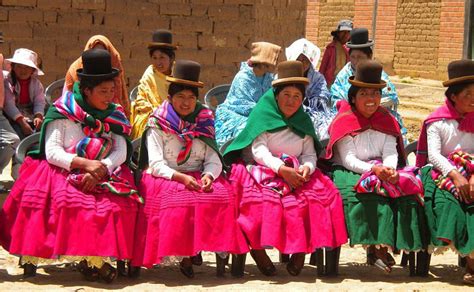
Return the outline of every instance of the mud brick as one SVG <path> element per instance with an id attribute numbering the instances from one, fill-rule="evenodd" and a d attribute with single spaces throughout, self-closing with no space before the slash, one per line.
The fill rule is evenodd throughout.
<path id="1" fill-rule="evenodd" d="M 72 6 L 72 0 L 37 0 L 37 6 L 36 4 L 37 9 L 42 9 L 40 10 L 47 9 L 70 9 Z"/>
<path id="2" fill-rule="evenodd" d="M 2 0 L 1 2 L 2 6 L 14 6 L 31 7 L 35 7 L 36 3 L 36 0 Z"/>
<path id="3" fill-rule="evenodd" d="M 213 26 L 213 22 L 206 17 L 173 17 L 171 20 L 171 28 L 173 31 L 200 32 L 207 33 L 211 33 Z"/>
<path id="4" fill-rule="evenodd" d="M 151 31 L 153 31 L 157 29 L 170 29 L 171 19 L 169 16 L 167 16 L 158 15 L 154 17 L 140 18 L 138 19 L 139 23 L 139 28 L 142 29 L 147 29 Z"/>
<path id="5" fill-rule="evenodd" d="M 191 5 L 189 4 L 174 3 L 170 3 L 168 4 L 164 4 L 160 6 L 160 14 L 165 15 L 178 15 L 187 16 L 191 15 Z"/>
<path id="6" fill-rule="evenodd" d="M 239 6 L 237 5 L 220 5 L 218 6 L 209 6 L 208 13 L 209 17 L 216 19 L 235 20 L 239 18 L 240 13 L 239 12 Z"/>
<path id="7" fill-rule="evenodd" d="M 72 0 L 72 8 L 78 9 L 91 10 L 105 10 L 106 2 L 106 0 Z"/>
<path id="8" fill-rule="evenodd" d="M 8 11 L 10 23 L 20 22 L 23 23 L 42 22 L 43 20 L 43 14 L 42 12 L 38 10 L 28 9 L 23 8 L 21 9 L 17 9 Z"/>

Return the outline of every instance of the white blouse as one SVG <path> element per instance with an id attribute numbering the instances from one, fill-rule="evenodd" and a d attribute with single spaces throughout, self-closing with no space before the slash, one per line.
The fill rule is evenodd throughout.
<path id="1" fill-rule="evenodd" d="M 46 134 L 45 151 L 47 161 L 52 164 L 70 171 L 72 160 L 78 155 L 75 153 L 70 153 L 65 150 L 78 143 L 85 135 L 80 124 L 67 119 L 61 119 L 59 120 L 54 120 L 47 125 Z M 110 133 L 103 136 L 109 135 L 112 138 L 113 144 L 111 151 L 107 157 L 101 160 L 108 168 L 109 174 L 113 172 L 115 168 L 126 162 L 127 147 L 125 138 L 119 135 Z"/>
<path id="2" fill-rule="evenodd" d="M 156 177 L 162 177 L 170 180 L 176 171 L 180 172 L 201 171 L 202 175 L 209 174 L 215 179 L 219 176 L 222 170 L 222 164 L 218 155 L 214 150 L 205 143 L 196 137 L 193 142 L 189 159 L 183 164 L 178 166 L 176 161 L 179 153 L 183 146 L 183 144 L 176 135 L 165 133 L 161 129 L 152 128 L 147 130 L 146 139 L 149 161 L 149 169 L 146 171 Z"/>
<path id="3" fill-rule="evenodd" d="M 301 166 L 309 166 L 311 175 L 315 171 L 317 159 L 313 138 L 307 135 L 303 138 L 300 137 L 287 128 L 283 130 L 273 133 L 265 132 L 261 134 L 253 141 L 251 149 L 253 158 L 257 163 L 269 167 L 277 174 L 279 169 L 284 163 L 278 156 L 283 153 L 297 157 Z"/>
<path id="4" fill-rule="evenodd" d="M 389 167 L 396 169 L 398 162 L 398 157 L 396 137 L 371 129 L 369 129 L 353 137 L 348 135 L 343 138 L 336 143 L 335 148 L 334 163 L 341 165 L 347 169 L 360 174 L 370 171 L 374 164 L 367 162 L 376 159 L 380 159 L 383 161 L 383 165 Z"/>
<path id="5" fill-rule="evenodd" d="M 428 162 L 432 164 L 437 169 L 442 172 L 442 174 L 446 176 L 449 172 L 455 168 L 447 159 L 450 153 L 457 149 L 461 149 L 469 153 L 474 153 L 474 134 L 458 130 L 458 122 L 455 120 L 449 119 L 451 120 L 443 120 L 432 123 L 427 127 L 428 155 Z"/>

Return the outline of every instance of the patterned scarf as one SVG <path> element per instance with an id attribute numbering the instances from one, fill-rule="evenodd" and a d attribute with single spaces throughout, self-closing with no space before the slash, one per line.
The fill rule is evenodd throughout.
<path id="1" fill-rule="evenodd" d="M 399 180 L 397 184 L 393 184 L 386 181 L 382 181 L 377 177 L 373 171 L 369 171 L 363 174 L 357 183 L 354 188 L 357 193 L 375 193 L 381 196 L 392 198 L 396 199 L 400 197 L 414 195 L 418 203 L 422 206 L 424 205 L 424 190 L 419 169 L 411 166 L 407 166 L 398 170 L 399 176 Z M 377 164 L 381 164 L 381 161 L 372 161 Z"/>
<path id="2" fill-rule="evenodd" d="M 193 121 L 188 121 L 182 118 L 178 115 L 169 101 L 164 101 L 162 105 L 158 107 L 150 117 L 147 126 L 153 128 L 160 128 L 163 132 L 176 135 L 183 145 L 181 150 L 178 155 L 177 160 L 177 165 L 182 165 L 188 160 L 190 156 L 194 138 L 201 137 L 206 137 L 211 139 L 215 139 L 215 133 L 213 112 L 198 103 L 195 111 L 198 111 L 198 113 Z"/>
<path id="3" fill-rule="evenodd" d="M 58 112 L 70 120 L 82 124 L 85 137 L 76 144 L 65 150 L 70 153 L 75 153 L 80 157 L 95 160 L 103 160 L 110 152 L 113 145 L 113 141 L 111 137 L 111 132 L 122 133 L 129 136 L 131 130 L 131 126 L 123 111 L 122 107 L 118 105 L 110 114 L 101 120 L 95 118 L 83 109 L 77 101 L 72 92 L 67 92 L 54 103 L 54 106 Z M 123 171 L 122 167 L 118 167 L 105 179 L 97 184 L 95 189 L 91 192 L 96 193 L 101 193 L 105 191 L 122 196 L 128 196 L 143 204 L 143 200 L 138 194 L 137 190 L 125 179 L 121 175 Z M 69 174 L 67 180 L 75 187 L 80 188 L 85 174 L 84 172 L 75 170 Z"/>
<path id="4" fill-rule="evenodd" d="M 266 188 L 268 188 L 278 193 L 282 196 L 284 196 L 293 191 L 293 189 L 285 180 L 280 177 L 271 169 L 265 166 L 257 164 L 247 164 L 247 170 L 257 183 Z M 298 160 L 295 156 L 291 156 L 283 153 L 277 156 L 285 163 L 285 166 L 291 167 L 298 171 L 300 165 Z"/>
<path id="5" fill-rule="evenodd" d="M 473 172 L 474 174 L 474 166 L 473 159 L 474 161 L 474 156 L 470 154 L 459 149 L 454 151 L 449 154 L 448 159 L 452 165 L 454 165 L 459 172 L 468 180 Z M 454 195 L 456 199 L 462 202 L 468 203 L 472 203 L 472 201 L 469 202 L 464 199 L 459 193 L 451 178 L 447 176 L 443 176 L 441 172 L 433 168 L 432 173 L 432 178 L 439 189 L 447 191 Z"/>

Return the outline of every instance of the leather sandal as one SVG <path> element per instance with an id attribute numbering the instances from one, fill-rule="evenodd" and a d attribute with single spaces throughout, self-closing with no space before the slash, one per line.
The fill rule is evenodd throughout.
<path id="1" fill-rule="evenodd" d="M 117 274 L 117 270 L 108 263 L 104 263 L 100 269 L 99 268 L 98 273 L 100 277 L 100 279 L 104 280 L 106 283 L 110 283 L 113 282 L 114 279 L 116 279 L 118 272 Z"/>
<path id="2" fill-rule="evenodd" d="M 180 263 L 180 270 L 183 275 L 190 279 L 194 278 L 194 275 L 192 259 L 188 258 L 184 258 Z"/>
<path id="3" fill-rule="evenodd" d="M 290 260 L 287 264 L 286 267 L 289 274 L 293 276 L 298 276 L 303 268 L 304 264 L 305 254 L 303 253 L 298 253 L 291 255 Z"/>
<path id="4" fill-rule="evenodd" d="M 78 263 L 77 267 L 78 271 L 82 274 L 87 281 L 94 282 L 98 280 L 99 278 L 99 276 L 98 269 L 94 267 L 89 267 L 86 260 L 82 260 L 82 261 Z"/>
<path id="5" fill-rule="evenodd" d="M 265 250 L 261 250 L 262 252 L 256 251 L 258 250 L 250 250 L 250 253 L 252 257 L 256 263 L 257 267 L 262 274 L 266 276 L 274 276 L 276 273 L 276 269 L 275 267 L 266 253 Z"/>

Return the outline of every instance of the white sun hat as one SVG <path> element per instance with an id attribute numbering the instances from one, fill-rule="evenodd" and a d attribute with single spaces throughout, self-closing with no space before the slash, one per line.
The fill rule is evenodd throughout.
<path id="1" fill-rule="evenodd" d="M 311 63 L 314 70 L 317 70 L 317 65 L 320 59 L 321 51 L 316 45 L 304 38 L 302 38 L 292 43 L 285 51 L 286 57 L 288 61 L 296 61 L 300 54 L 306 56 Z"/>
<path id="2" fill-rule="evenodd" d="M 24 48 L 20 48 L 16 50 L 15 51 L 13 57 L 5 60 L 9 64 L 13 63 L 25 65 L 30 67 L 36 69 L 36 70 L 34 74 L 40 75 L 44 75 L 44 72 L 38 68 L 38 55 L 34 51 Z"/>

